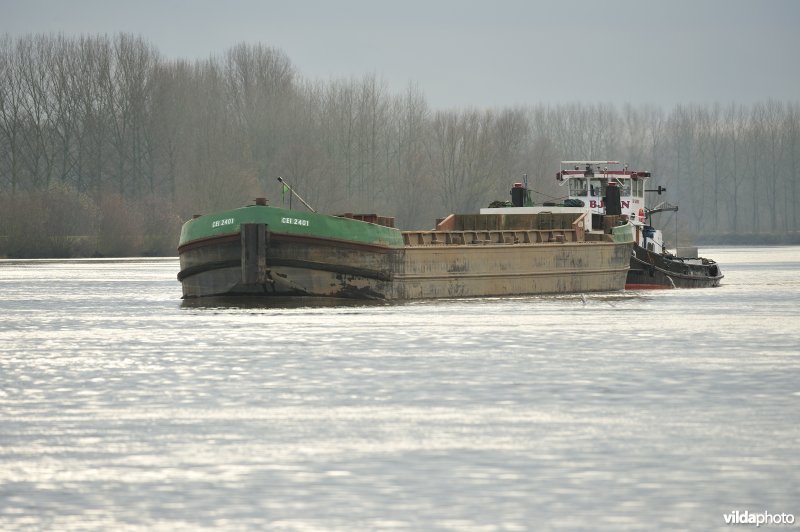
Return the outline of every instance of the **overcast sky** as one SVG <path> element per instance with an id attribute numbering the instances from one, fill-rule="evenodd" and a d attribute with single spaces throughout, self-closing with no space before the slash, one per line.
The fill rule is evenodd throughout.
<path id="1" fill-rule="evenodd" d="M 238 42 L 263 43 L 283 50 L 303 77 L 326 80 L 374 73 L 385 80 L 391 91 L 402 92 L 412 81 L 418 85 L 433 108 L 472 107 L 479 108 L 566 102 L 649 103 L 670 107 L 678 103 L 746 103 L 773 98 L 785 101 L 800 101 L 800 0 L 589 0 L 529 1 L 345 0 L 225 0 L 0 0 L 0 32 L 18 36 L 28 33 L 107 34 L 126 32 L 140 35 L 170 58 L 203 58 L 219 54 Z"/>

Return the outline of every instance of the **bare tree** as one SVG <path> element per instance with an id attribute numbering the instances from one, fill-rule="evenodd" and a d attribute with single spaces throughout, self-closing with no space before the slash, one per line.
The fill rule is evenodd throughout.
<path id="1" fill-rule="evenodd" d="M 712 160 L 713 188 L 712 200 L 713 222 L 713 232 L 719 232 L 719 203 L 721 199 L 721 194 L 720 185 L 727 152 L 725 138 L 725 126 L 723 122 L 722 110 L 719 104 L 715 104 L 710 111 L 708 119 L 708 123 L 710 139 L 710 148 Z"/>
<path id="2" fill-rule="evenodd" d="M 496 117 L 493 124 L 494 130 L 490 133 L 493 140 L 493 161 L 492 170 L 494 174 L 495 191 L 506 190 L 512 179 L 526 172 L 527 170 L 523 157 L 524 148 L 530 144 L 530 125 L 523 109 L 517 108 L 502 110 Z"/>
<path id="3" fill-rule="evenodd" d="M 50 57 L 53 51 L 53 41 L 43 36 L 27 36 L 20 39 L 17 44 L 15 57 L 21 91 L 21 102 L 25 126 L 23 136 L 25 148 L 25 161 L 31 186 L 37 188 L 48 186 L 53 173 L 54 159 L 53 139 L 50 122 L 53 116 L 50 110 L 52 92 L 52 77 L 49 69 Z"/>
<path id="4" fill-rule="evenodd" d="M 227 98 L 239 126 L 243 128 L 248 138 L 247 149 L 251 151 L 247 155 L 256 165 L 256 171 L 262 181 L 262 185 L 267 185 L 266 180 L 275 173 L 278 163 L 277 159 L 285 139 L 283 126 L 291 119 L 286 110 L 293 96 L 294 90 L 295 71 L 288 57 L 281 51 L 260 44 L 252 45 L 241 43 L 226 52 L 224 58 L 224 75 L 227 88 Z"/>
<path id="5" fill-rule="evenodd" d="M 0 133 L 2 133 L 5 148 L 3 152 L 7 158 L 6 165 L 7 181 L 11 190 L 11 194 L 15 195 L 20 183 L 20 163 L 22 147 L 22 136 L 23 120 L 21 84 L 18 64 L 14 56 L 14 46 L 10 38 L 6 35 L 0 39 Z"/>
<path id="6" fill-rule="evenodd" d="M 783 104 L 770 99 L 764 105 L 764 112 L 763 117 L 767 148 L 769 176 L 765 181 L 766 191 L 769 197 L 768 205 L 766 209 L 769 213 L 770 230 L 774 232 L 778 230 L 778 211 L 780 204 L 778 200 L 778 193 L 779 185 L 783 183 L 782 175 L 785 167 L 781 164 L 783 157 L 783 139 L 781 127 L 784 114 Z"/>
<path id="7" fill-rule="evenodd" d="M 429 110 L 424 97 L 417 86 L 411 85 L 403 96 L 395 101 L 392 115 L 394 132 L 393 168 L 390 172 L 390 188 L 393 197 L 394 211 L 400 223 L 408 227 L 418 227 L 423 221 L 423 217 L 432 206 L 430 199 L 431 186 L 426 155 L 427 139 L 427 126 L 429 118 Z"/>
<path id="8" fill-rule="evenodd" d="M 696 230 L 702 228 L 706 217 L 707 209 L 707 200 L 708 180 L 707 175 L 708 153 L 710 149 L 710 119 L 708 109 L 704 107 L 695 107 L 692 111 L 695 123 L 693 144 L 694 148 L 692 156 L 693 161 L 687 184 L 688 200 L 691 208 L 692 222 L 692 228 Z"/>
<path id="9" fill-rule="evenodd" d="M 481 113 L 475 110 L 438 112 L 433 117 L 431 142 L 429 152 L 434 177 L 442 204 L 452 212 L 462 212 L 475 209 L 488 194 L 492 186 L 491 134 L 494 120 L 491 113 Z"/>
<path id="10" fill-rule="evenodd" d="M 800 163 L 800 110 L 797 103 L 787 105 L 785 117 L 782 125 L 784 133 L 787 172 L 785 174 L 784 188 L 791 193 L 784 193 L 784 202 L 785 206 L 784 217 L 786 230 L 797 231 L 800 227 L 797 214 L 798 192 L 798 179 L 800 179 L 800 171 L 798 167 Z M 791 211 L 791 224 L 789 224 L 789 215 Z"/>
<path id="11" fill-rule="evenodd" d="M 727 181 L 730 186 L 731 203 L 728 207 L 728 214 L 729 224 L 733 233 L 738 233 L 740 215 L 739 198 L 741 189 L 747 176 L 744 170 L 746 156 L 744 146 L 746 141 L 745 137 L 749 128 L 749 113 L 741 106 L 733 104 L 726 109 L 726 120 L 728 124 L 728 137 L 730 144 L 731 163 Z"/>

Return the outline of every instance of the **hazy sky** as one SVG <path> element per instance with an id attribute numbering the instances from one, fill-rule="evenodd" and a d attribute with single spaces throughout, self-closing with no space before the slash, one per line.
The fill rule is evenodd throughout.
<path id="1" fill-rule="evenodd" d="M 224 0 L 0 0 L 0 32 L 16 36 L 33 32 L 59 32 L 69 35 L 127 32 L 140 35 L 170 58 L 197 58 L 219 54 L 238 42 L 262 43 L 284 50 L 303 77 L 326 80 L 374 73 L 383 78 L 393 92 L 400 92 L 415 81 L 433 108 L 464 107 L 490 107 L 567 102 L 652 103 L 670 107 L 677 103 L 750 102 L 769 99 L 800 101 L 800 0 L 670 0 L 450 1 L 422 0 L 382 1 Z"/>

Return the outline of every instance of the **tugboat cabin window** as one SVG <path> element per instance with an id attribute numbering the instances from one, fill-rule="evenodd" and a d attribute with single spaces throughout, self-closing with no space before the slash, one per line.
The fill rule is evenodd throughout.
<path id="1" fill-rule="evenodd" d="M 621 196 L 631 196 L 631 180 L 629 179 L 621 179 L 620 182 L 621 182 L 620 193 Z"/>
<path id="2" fill-rule="evenodd" d="M 590 195 L 596 197 L 601 197 L 605 196 L 605 189 L 604 185 L 600 180 L 592 179 L 590 182 Z"/>
<path id="3" fill-rule="evenodd" d="M 569 189 L 570 196 L 587 196 L 587 190 L 586 179 L 578 178 L 574 178 L 569 181 L 570 191 Z"/>
<path id="4" fill-rule="evenodd" d="M 644 189 L 644 181 L 640 179 L 636 179 L 638 180 L 633 180 L 633 195 L 636 197 L 643 197 Z"/>

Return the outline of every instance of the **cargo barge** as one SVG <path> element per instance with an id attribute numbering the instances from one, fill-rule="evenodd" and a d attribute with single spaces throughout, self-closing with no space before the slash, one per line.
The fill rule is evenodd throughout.
<path id="1" fill-rule="evenodd" d="M 195 218 L 183 224 L 179 242 L 180 271 L 178 275 L 184 298 L 241 295 L 276 297 L 308 296 L 389 300 L 575 293 L 624 290 L 633 242 L 633 227 L 618 216 L 609 216 L 601 229 L 591 229 L 591 216 L 584 212 L 558 212 L 552 208 L 533 213 L 486 213 L 448 216 L 430 230 L 402 231 L 394 227 L 394 219 L 375 215 L 333 215 L 271 207 L 261 198 L 252 205 Z"/>

